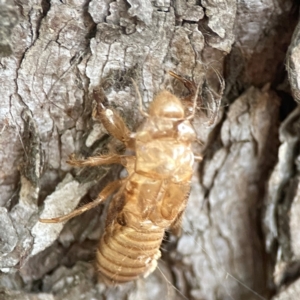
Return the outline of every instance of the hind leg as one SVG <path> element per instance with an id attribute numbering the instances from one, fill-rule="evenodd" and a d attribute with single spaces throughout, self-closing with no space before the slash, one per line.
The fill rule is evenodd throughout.
<path id="1" fill-rule="evenodd" d="M 44 219 L 42 218 L 38 220 L 42 223 L 57 223 L 66 221 L 87 211 L 97 206 L 102 203 L 112 194 L 119 188 L 120 188 L 123 182 L 123 180 L 118 180 L 110 183 L 103 189 L 95 200 L 79 208 L 68 214 L 58 217 L 48 219 Z"/>

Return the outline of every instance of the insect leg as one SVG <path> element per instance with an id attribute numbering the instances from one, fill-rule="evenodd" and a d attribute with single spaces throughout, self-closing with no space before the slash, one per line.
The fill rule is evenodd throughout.
<path id="1" fill-rule="evenodd" d="M 181 229 L 183 216 L 183 211 L 182 211 L 180 212 L 179 213 L 176 218 L 170 226 L 170 230 L 172 234 L 176 236 L 180 236 L 181 235 L 182 227 Z"/>
<path id="2" fill-rule="evenodd" d="M 59 217 L 47 219 L 39 219 L 40 222 L 45 223 L 57 223 L 66 221 L 72 218 L 81 214 L 86 211 L 91 209 L 97 206 L 103 202 L 109 196 L 115 192 L 122 185 L 123 181 L 124 180 L 118 180 L 110 183 L 103 189 L 95 200 L 79 208 L 68 214 Z"/>
<path id="3" fill-rule="evenodd" d="M 69 160 L 67 160 L 67 163 L 75 167 L 96 166 L 112 164 L 120 164 L 124 166 L 129 172 L 133 171 L 134 166 L 135 162 L 135 156 L 124 156 L 115 154 L 107 155 L 95 156 L 89 157 L 85 159 L 76 159 L 74 154 L 69 155 Z"/>
<path id="4" fill-rule="evenodd" d="M 71 154 L 66 162 L 71 165 L 75 167 L 95 166 L 113 164 L 120 164 L 125 165 L 126 161 L 123 156 L 115 154 L 106 155 L 102 155 L 89 157 L 85 159 L 77 159 L 74 154 Z"/>
<path id="5" fill-rule="evenodd" d="M 117 112 L 110 108 L 106 108 L 101 102 L 101 91 L 94 89 L 93 92 L 94 97 L 97 103 L 96 109 L 93 113 L 95 117 L 99 117 L 100 120 L 108 132 L 113 136 L 124 143 L 127 148 L 134 149 L 134 138 L 124 121 L 121 117 Z"/>

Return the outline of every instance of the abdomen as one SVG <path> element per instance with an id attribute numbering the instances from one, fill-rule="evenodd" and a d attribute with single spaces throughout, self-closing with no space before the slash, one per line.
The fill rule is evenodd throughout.
<path id="1" fill-rule="evenodd" d="M 165 230 L 171 225 L 180 213 L 184 210 L 190 187 L 189 182 L 174 183 L 166 180 L 155 180 L 139 174 L 133 173 L 125 184 L 120 195 L 116 194 L 109 206 L 106 225 L 104 233 L 99 243 L 97 251 L 97 267 L 102 276 L 103 280 L 108 284 L 114 284 L 123 283 L 135 280 L 142 276 L 145 277 L 155 270 L 157 265 L 157 261 L 160 257 L 160 246 L 163 239 Z"/>
<path id="2" fill-rule="evenodd" d="M 164 234 L 164 228 L 158 228 L 154 230 L 138 230 L 125 226 L 121 226 L 116 222 L 110 226 L 112 226 L 111 230 L 105 232 L 100 241 L 97 251 L 97 267 L 103 277 L 104 281 L 109 284 L 114 284 L 123 283 L 135 280 L 142 276 L 146 277 L 148 275 L 156 268 L 157 262 L 161 255 L 159 250 Z"/>

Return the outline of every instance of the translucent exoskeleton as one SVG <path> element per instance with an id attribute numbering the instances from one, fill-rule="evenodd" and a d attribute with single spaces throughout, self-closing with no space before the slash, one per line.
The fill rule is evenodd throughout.
<path id="1" fill-rule="evenodd" d="M 90 157 L 83 160 L 77 159 L 72 154 L 67 162 L 75 167 L 94 166 L 113 164 L 122 164 L 128 171 L 128 177 L 110 183 L 104 188 L 93 202 L 87 204 L 64 216 L 50 219 L 40 219 L 40 222 L 53 223 L 65 221 L 78 215 L 100 204 L 109 196 L 114 194 L 108 210 L 105 229 L 98 246 L 96 256 L 97 268 L 105 282 L 111 284 L 117 284 L 135 280 L 141 276 L 145 277 L 155 269 L 161 254 L 159 250 L 166 228 L 178 233 L 181 226 L 181 221 L 187 202 L 190 190 L 195 157 L 192 150 L 192 144 L 196 139 L 196 134 L 190 122 L 194 116 L 198 91 L 194 83 L 185 79 L 170 71 L 172 76 L 180 80 L 190 92 L 189 96 L 183 99 L 178 98 L 167 90 L 163 90 L 158 94 L 150 105 L 148 112 L 143 111 L 141 103 L 139 108 L 146 119 L 135 134 L 131 133 L 122 118 L 114 110 L 104 107 L 99 98 L 98 90 L 94 90 L 94 96 L 97 103 L 96 114 L 110 134 L 124 143 L 127 148 L 132 150 L 135 155 L 130 156 L 114 154 Z"/>

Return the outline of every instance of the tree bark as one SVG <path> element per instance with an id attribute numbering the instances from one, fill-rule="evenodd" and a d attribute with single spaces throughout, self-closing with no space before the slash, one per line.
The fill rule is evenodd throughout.
<path id="1" fill-rule="evenodd" d="M 299 46 L 298 6 L 291 0 L 238 1 L 232 0 L 118 0 L 26 1 L 0 0 L 0 83 L 2 99 L 0 107 L 0 299 L 192 299 L 196 300 L 239 299 L 298 299 L 300 265 L 299 260 L 299 167 L 300 111 L 295 101 L 299 101 Z M 168 89 L 180 97 L 188 91 L 168 75 L 169 70 L 199 83 L 202 107 L 193 122 L 200 142 L 196 148 L 204 160 L 195 167 L 191 193 L 183 221 L 181 237 L 177 238 L 168 233 L 161 249 L 163 254 L 157 269 L 146 278 L 116 288 L 108 287 L 98 280 L 93 261 L 97 244 L 103 231 L 107 204 L 102 205 L 65 223 L 45 224 L 38 222 L 39 217 L 48 218 L 63 215 L 92 200 L 107 183 L 119 177 L 122 170 L 117 166 L 76 170 L 65 162 L 71 153 L 84 157 L 101 153 L 124 151 L 123 147 L 107 134 L 102 124 L 92 118 L 94 104 L 92 89 L 101 87 L 105 95 L 103 101 L 120 112 L 129 128 L 134 131 L 143 120 L 138 109 L 138 96 L 131 79 L 136 82 L 146 108 L 160 90 Z"/>

